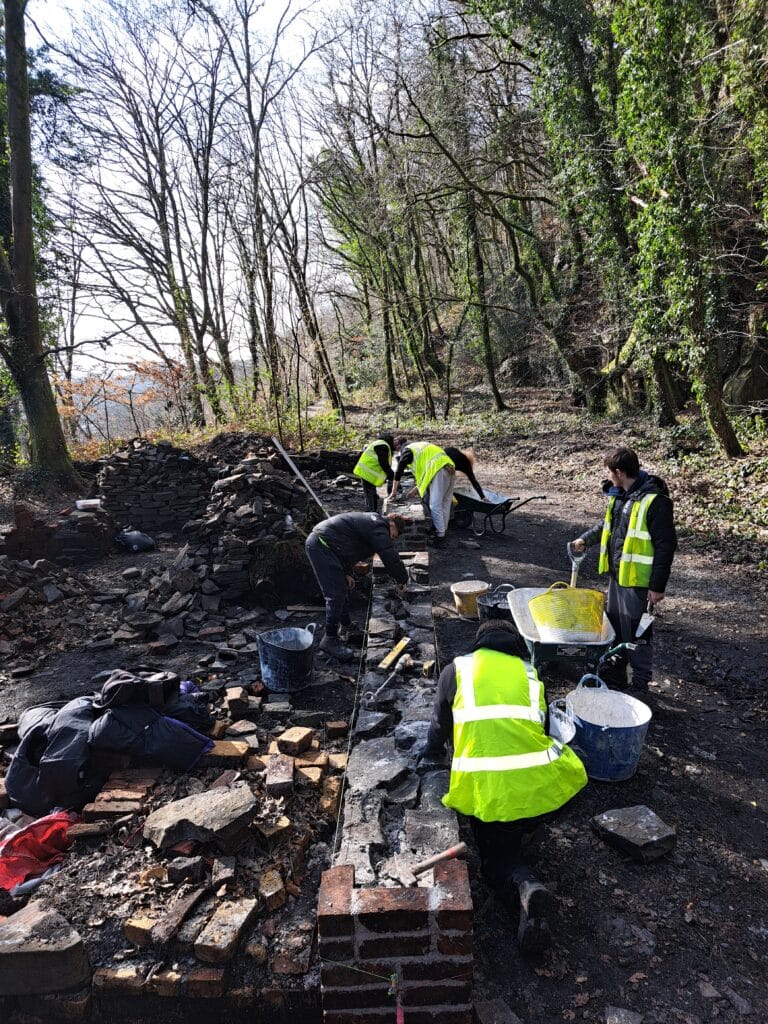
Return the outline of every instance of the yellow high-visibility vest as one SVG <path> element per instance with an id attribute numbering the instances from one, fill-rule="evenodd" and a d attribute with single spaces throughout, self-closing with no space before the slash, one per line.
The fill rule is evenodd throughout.
<path id="1" fill-rule="evenodd" d="M 617 575 L 617 580 L 620 586 L 631 587 L 649 587 L 654 556 L 654 548 L 647 524 L 648 510 L 657 494 L 647 494 L 637 501 L 633 501 L 629 516 L 629 523 L 620 558 Z M 612 514 L 616 498 L 611 496 L 608 504 L 601 537 L 598 572 L 604 573 L 609 571 L 609 559 L 608 555 L 612 523 Z"/>
<path id="2" fill-rule="evenodd" d="M 454 467 L 454 464 L 442 448 L 434 444 L 426 442 L 413 442 L 407 446 L 413 452 L 413 473 L 419 494 L 423 498 L 433 478 L 440 469 L 446 466 Z"/>
<path id="3" fill-rule="evenodd" d="M 453 704 L 453 736 L 454 748 L 449 789 L 442 802 L 447 806 L 485 821 L 510 821 L 537 816 L 558 809 L 581 790 L 588 780 L 583 764 L 571 749 L 550 737 L 544 731 L 546 708 L 544 688 L 532 666 L 519 658 L 480 648 L 472 654 L 455 659 L 457 688 Z"/>
<path id="4" fill-rule="evenodd" d="M 387 479 L 386 474 L 382 468 L 374 447 L 382 444 L 386 446 L 390 463 L 392 458 L 392 451 L 389 445 L 381 439 L 376 439 L 366 446 L 353 470 L 353 474 L 377 487 L 382 485 Z"/>

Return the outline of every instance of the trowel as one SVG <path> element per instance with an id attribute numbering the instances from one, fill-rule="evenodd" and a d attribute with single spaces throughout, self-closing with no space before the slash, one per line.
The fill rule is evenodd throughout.
<path id="1" fill-rule="evenodd" d="M 640 639 L 652 625 L 655 621 L 655 617 L 652 613 L 654 607 L 649 603 L 648 603 L 646 612 L 641 617 L 635 635 L 635 639 Z"/>

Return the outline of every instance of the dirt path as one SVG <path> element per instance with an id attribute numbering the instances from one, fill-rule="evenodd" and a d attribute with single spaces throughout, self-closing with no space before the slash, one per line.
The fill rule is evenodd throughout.
<path id="1" fill-rule="evenodd" d="M 553 948 L 539 965 L 523 963 L 515 952 L 515 924 L 478 878 L 477 863 L 472 862 L 476 920 L 476 999 L 504 998 L 524 1021 L 605 1020 L 606 1006 L 624 1007 L 641 1014 L 644 1024 L 695 1024 L 716 1017 L 724 1021 L 768 1019 L 765 963 L 768 952 L 768 863 L 765 844 L 768 798 L 766 686 L 768 601 L 757 577 L 696 550 L 696 535 L 683 536 L 655 639 L 656 669 L 651 704 L 654 714 L 637 774 L 625 783 L 591 783 L 540 846 L 539 873 L 559 894 L 560 915 Z M 565 542 L 602 516 L 605 503 L 599 490 L 602 454 L 616 443 L 607 434 L 580 447 L 570 440 L 556 449 L 557 467 L 518 447 L 499 454 L 477 450 L 480 481 L 505 494 L 547 493 L 547 501 L 532 503 L 509 518 L 506 534 L 481 538 L 477 550 L 459 543 L 472 535 L 452 530 L 447 547 L 436 554 L 432 574 L 440 655 L 443 662 L 469 648 L 476 627 L 456 616 L 449 586 L 466 576 L 519 586 L 544 586 L 569 574 Z M 590 817 L 605 810 L 645 803 L 678 831 L 677 851 L 653 865 L 640 866 L 605 846 L 590 829 Z M 550 699 L 573 688 L 572 674 L 554 674 L 548 685 Z M 582 564 L 582 580 L 597 581 L 595 554 Z"/>

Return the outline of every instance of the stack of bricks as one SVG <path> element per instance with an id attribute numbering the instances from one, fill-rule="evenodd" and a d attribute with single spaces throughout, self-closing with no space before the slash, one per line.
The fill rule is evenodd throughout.
<path id="1" fill-rule="evenodd" d="M 398 1003 L 402 1008 L 406 1024 L 472 1024 L 473 926 L 472 905 L 466 864 L 451 860 L 435 866 L 433 887 L 405 888 L 354 888 L 354 867 L 343 865 L 324 872 L 318 900 L 318 927 L 324 1024 L 393 1024 Z"/>
<path id="2" fill-rule="evenodd" d="M 102 506 L 121 526 L 150 532 L 178 530 L 188 520 L 200 515 L 209 498 L 212 478 L 218 474 L 199 459 L 167 442 L 152 443 L 136 441 L 129 447 L 101 460 L 97 480 L 97 488 L 102 497 Z"/>

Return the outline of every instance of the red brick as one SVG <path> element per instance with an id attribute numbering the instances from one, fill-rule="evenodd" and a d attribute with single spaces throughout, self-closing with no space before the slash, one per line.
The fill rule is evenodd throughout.
<path id="1" fill-rule="evenodd" d="M 412 1008 L 407 1011 L 406 1018 L 407 1024 L 473 1024 L 473 1014 L 471 1006 L 464 1008 L 454 1008 L 450 1010 L 441 1009 L 439 1010 Z"/>
<path id="2" fill-rule="evenodd" d="M 137 788 L 117 788 L 119 787 L 108 788 L 108 787 L 101 790 L 96 797 L 96 804 L 106 803 L 108 804 L 115 801 L 124 801 L 141 800 L 147 790 L 141 790 Z"/>
<path id="3" fill-rule="evenodd" d="M 473 945 L 473 940 L 472 933 L 464 933 L 458 932 L 453 934 L 447 933 L 443 933 L 439 934 L 437 944 L 438 951 L 442 954 L 450 956 L 459 955 L 468 955 L 472 953 Z"/>
<path id="4" fill-rule="evenodd" d="M 313 730 L 305 727 L 294 726 L 288 729 L 277 738 L 277 745 L 280 752 L 284 754 L 296 756 L 311 748 L 314 733 Z"/>
<path id="5" fill-rule="evenodd" d="M 223 996 L 225 989 L 225 972 L 223 968 L 193 968 L 186 977 L 186 994 L 193 998 L 217 998 Z"/>
<path id="6" fill-rule="evenodd" d="M 353 939 L 333 938 L 323 938 L 321 935 L 319 945 L 320 958 L 345 963 L 352 962 L 355 956 L 355 951 Z"/>
<path id="7" fill-rule="evenodd" d="M 455 1006 L 468 1003 L 471 999 L 471 982 L 466 981 L 447 982 L 440 984 L 429 983 L 421 985 L 402 987 L 402 1002 L 404 1006 L 433 1006 L 446 1005 Z"/>
<path id="8" fill-rule="evenodd" d="M 241 899 L 241 900 L 220 904 L 194 944 L 194 951 L 197 958 L 210 963 L 223 963 L 234 956 L 240 938 L 250 921 L 257 907 L 257 899 Z"/>
<path id="9" fill-rule="evenodd" d="M 473 907 L 467 865 L 461 860 L 450 860 L 437 864 L 434 869 L 434 887 L 440 890 L 441 895 L 440 904 L 437 910 L 472 911 Z"/>
<path id="10" fill-rule="evenodd" d="M 248 743 L 240 741 L 219 740 L 214 742 L 213 748 L 207 753 L 202 755 L 197 766 L 201 768 L 216 767 L 228 767 L 244 763 L 252 750 Z"/>
<path id="11" fill-rule="evenodd" d="M 378 937 L 361 941 L 359 945 L 359 955 L 361 959 L 366 959 L 393 956 L 413 956 L 423 955 L 429 952 L 431 943 L 431 936 L 427 931 L 422 934 L 417 934 L 402 936 Z"/>
<path id="12" fill-rule="evenodd" d="M 445 909 L 437 912 L 436 919 L 438 927 L 442 930 L 459 930 L 468 932 L 472 932 L 474 915 L 472 911 Z"/>
<path id="13" fill-rule="evenodd" d="M 102 967 L 97 969 L 93 976 L 93 989 L 98 990 L 105 990 L 126 992 L 137 994 L 141 992 L 145 984 L 143 975 L 136 966 L 122 966 L 120 967 Z"/>
<path id="14" fill-rule="evenodd" d="M 342 988 L 347 988 L 372 984 L 375 980 L 371 975 L 378 975 L 383 978 L 397 972 L 398 966 L 398 961 L 395 959 L 378 962 L 367 961 L 363 964 L 354 963 L 344 966 L 321 962 L 321 983 L 323 987 Z"/>
<path id="15" fill-rule="evenodd" d="M 82 817 L 85 822 L 93 822 L 104 819 L 115 819 L 126 815 L 140 813 L 143 805 L 137 800 L 117 800 L 115 801 L 102 801 L 85 805 L 82 811 Z"/>
<path id="16" fill-rule="evenodd" d="M 473 962 L 471 958 L 463 958 L 461 959 L 445 959 L 423 960 L 402 964 L 401 969 L 401 976 L 404 982 L 413 981 L 443 981 L 449 979 L 459 978 L 465 980 L 473 976 Z"/>
<path id="17" fill-rule="evenodd" d="M 324 988 L 322 995 L 323 1008 L 327 1011 L 333 1010 L 383 1008 L 388 1008 L 392 1015 L 395 1007 L 394 997 L 390 994 L 390 982 L 383 982 L 377 985 L 345 989 Z M 369 978 L 369 982 L 374 980 Z"/>
<path id="18" fill-rule="evenodd" d="M 166 969 L 157 972 L 150 977 L 147 983 L 147 988 L 152 994 L 163 997 L 176 997 L 181 995 L 183 986 L 183 975 L 178 971 L 171 969 Z"/>
<path id="19" fill-rule="evenodd" d="M 343 786 L 343 778 L 336 776 L 326 778 L 323 783 L 322 794 L 318 806 L 318 813 L 327 820 L 335 821 L 338 816 L 341 802 L 341 798 Z"/>
<path id="20" fill-rule="evenodd" d="M 385 933 L 424 930 L 428 925 L 428 891 L 424 888 L 370 888 L 356 891 L 353 903 L 356 918 L 368 929 L 375 932 Z"/>
<path id="21" fill-rule="evenodd" d="M 341 936 L 353 935 L 353 921 L 351 916 L 352 894 L 354 883 L 354 867 L 350 865 L 342 865 L 322 872 L 317 911 L 319 935 L 323 938 Z"/>
<path id="22" fill-rule="evenodd" d="M 387 1010 L 370 1010 L 363 1012 L 356 1010 L 341 1010 L 324 1012 L 323 1024 L 392 1024 L 394 1017 L 394 1010 L 391 1005 Z"/>

